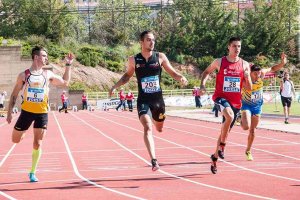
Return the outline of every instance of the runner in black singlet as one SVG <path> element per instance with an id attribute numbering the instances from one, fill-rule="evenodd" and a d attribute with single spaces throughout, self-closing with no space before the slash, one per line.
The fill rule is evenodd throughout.
<path id="1" fill-rule="evenodd" d="M 163 53 L 153 51 L 155 42 L 155 38 L 152 31 L 145 31 L 140 34 L 141 53 L 134 56 L 129 57 L 128 61 L 127 70 L 120 80 L 112 87 L 109 93 L 110 97 L 114 93 L 115 89 L 128 82 L 135 72 L 138 83 L 138 91 L 137 108 L 140 121 L 144 128 L 144 141 L 151 159 L 152 169 L 154 171 L 158 170 L 159 168 L 155 153 L 155 147 L 152 132 L 152 121 L 153 121 L 157 131 L 162 132 L 162 130 L 165 118 L 165 106 L 162 94 L 162 90 L 160 85 L 162 68 L 176 80 L 181 82 L 183 85 L 187 85 L 187 79 L 183 76 L 174 70 L 165 54 Z M 153 120 L 151 119 L 151 115 Z"/>

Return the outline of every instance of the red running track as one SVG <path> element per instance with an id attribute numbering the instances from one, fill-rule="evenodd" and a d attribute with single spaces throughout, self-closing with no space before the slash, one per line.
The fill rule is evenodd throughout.
<path id="1" fill-rule="evenodd" d="M 49 200 L 56 199 L 108 199 L 112 200 L 119 199 L 213 199 L 299 199 L 300 193 L 300 135 L 277 132 L 258 130 L 253 148 L 254 161 L 247 161 L 244 155 L 248 132 L 242 131 L 240 127 L 234 127 L 229 136 L 226 148 L 225 161 L 218 162 L 218 174 L 214 175 L 210 173 L 210 154 L 214 151 L 217 138 L 219 134 L 220 124 L 199 121 L 174 117 L 167 117 L 163 133 L 154 132 L 156 147 L 156 153 L 162 169 L 156 172 L 151 171 L 148 154 L 143 141 L 142 127 L 137 118 L 137 113 L 109 111 L 81 112 L 67 114 L 55 112 L 49 113 L 49 128 L 43 144 L 43 154 L 38 169 L 37 176 L 41 180 L 37 183 L 29 183 L 27 176 L 31 163 L 32 137 L 32 129 L 28 130 L 26 137 L 20 144 L 14 145 L 10 142 L 11 133 L 14 123 L 7 125 L 4 118 L 0 119 L 1 136 L 0 145 L 0 199 L 45 199 Z"/>

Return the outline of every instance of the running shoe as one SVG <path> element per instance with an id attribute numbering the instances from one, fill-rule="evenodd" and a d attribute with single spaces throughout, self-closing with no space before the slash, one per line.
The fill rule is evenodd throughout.
<path id="1" fill-rule="evenodd" d="M 29 176 L 30 182 L 38 182 L 38 178 L 36 177 L 34 173 L 29 173 Z"/>
<path id="2" fill-rule="evenodd" d="M 289 124 L 288 120 L 285 120 L 284 124 L 285 122 L 285 124 Z"/>
<path id="3" fill-rule="evenodd" d="M 210 156 L 212 162 L 211 163 L 211 172 L 214 174 L 218 173 L 217 172 L 217 162 L 218 158 L 215 158 L 214 154 L 212 154 L 211 157 Z"/>
<path id="4" fill-rule="evenodd" d="M 157 159 L 152 159 L 151 161 L 152 167 L 152 171 L 155 171 L 159 169 L 160 168 L 158 163 Z"/>
<path id="5" fill-rule="evenodd" d="M 246 151 L 246 157 L 247 161 L 252 161 L 253 159 L 252 155 L 250 151 Z"/>

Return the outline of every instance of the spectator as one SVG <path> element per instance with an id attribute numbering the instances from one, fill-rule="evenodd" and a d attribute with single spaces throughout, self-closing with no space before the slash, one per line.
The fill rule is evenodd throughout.
<path id="1" fill-rule="evenodd" d="M 192 92 L 192 93 L 195 98 L 196 109 L 197 108 L 198 108 L 202 107 L 201 102 L 200 92 L 199 87 L 198 89 L 195 85 L 194 88 Z"/>
<path id="2" fill-rule="evenodd" d="M 82 96 L 82 110 L 87 110 L 87 97 L 85 93 L 83 93 Z"/>
<path id="3" fill-rule="evenodd" d="M 134 95 L 130 90 L 126 96 L 127 104 L 130 112 L 134 111 L 133 110 L 132 102 L 134 98 Z"/>
<path id="4" fill-rule="evenodd" d="M 118 112 L 118 109 L 122 106 L 123 106 L 123 110 L 127 109 L 126 108 L 125 102 L 126 96 L 124 92 L 124 90 L 122 87 L 119 93 L 119 96 L 120 100 L 119 104 L 116 109 Z"/>
<path id="5" fill-rule="evenodd" d="M 67 109 L 68 105 L 68 97 L 66 95 L 66 91 L 63 91 L 62 96 L 61 94 L 62 106 L 63 104 L 62 108 L 59 109 L 59 113 L 60 112 L 64 110 L 66 114 L 67 113 L 68 113 Z"/>
<path id="6" fill-rule="evenodd" d="M 4 109 L 4 103 L 6 95 L 7 95 L 6 91 L 3 91 L 0 95 L 0 110 L 3 111 Z M 1 112 L 0 117 L 4 117 L 3 112 L 2 114 Z"/>

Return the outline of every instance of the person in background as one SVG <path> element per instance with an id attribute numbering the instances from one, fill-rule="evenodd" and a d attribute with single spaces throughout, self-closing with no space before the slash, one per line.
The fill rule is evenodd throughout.
<path id="1" fill-rule="evenodd" d="M 66 91 L 63 91 L 61 95 L 62 106 L 63 107 L 59 109 L 59 113 L 60 112 L 64 110 L 66 114 L 67 113 L 68 113 L 67 109 L 68 105 L 68 97 L 66 95 Z"/>
<path id="2" fill-rule="evenodd" d="M 285 118 L 284 124 L 289 124 L 289 121 L 290 109 L 293 98 L 293 94 L 295 98 L 296 96 L 293 81 L 290 80 L 290 77 L 288 72 L 284 72 L 282 81 L 280 83 L 280 87 L 281 101 L 283 106 Z"/>
<path id="3" fill-rule="evenodd" d="M 127 104 L 130 112 L 133 112 L 133 107 L 132 103 L 134 98 L 134 94 L 130 91 L 129 91 L 126 96 Z"/>
<path id="4" fill-rule="evenodd" d="M 87 110 L 87 97 L 86 93 L 83 93 L 82 96 L 82 110 Z"/>
<path id="5" fill-rule="evenodd" d="M 201 101 L 200 92 L 199 87 L 198 89 L 195 85 L 194 88 L 192 92 L 193 95 L 195 99 L 196 108 L 201 108 L 202 107 L 201 103 L 200 99 Z"/>
<path id="6" fill-rule="evenodd" d="M 117 112 L 122 105 L 123 107 L 124 112 L 126 110 L 125 99 L 126 101 L 126 96 L 124 92 L 124 90 L 122 87 L 119 93 L 119 97 L 120 101 L 117 107 L 116 108 Z"/>
<path id="7" fill-rule="evenodd" d="M 5 107 L 4 106 L 5 96 L 6 98 L 7 94 L 6 91 L 3 91 L 0 95 L 0 110 L 3 111 Z M 4 117 L 3 112 L 2 114 L 1 112 L 0 117 Z"/>

